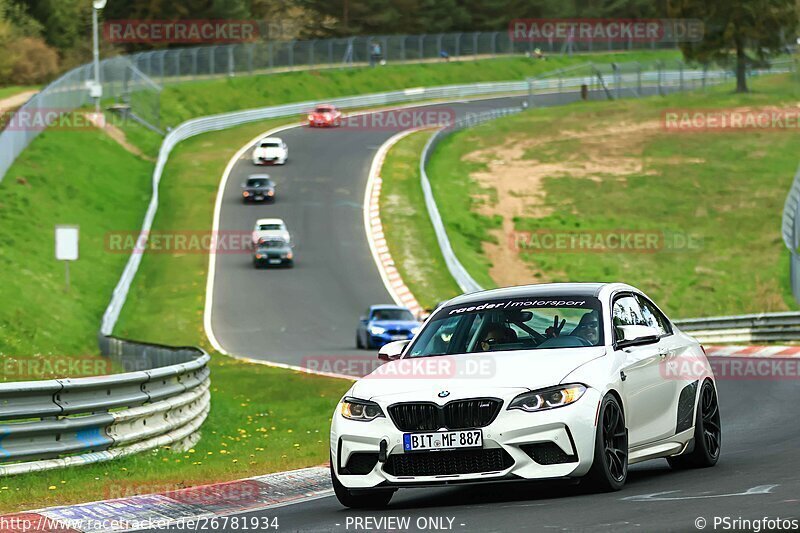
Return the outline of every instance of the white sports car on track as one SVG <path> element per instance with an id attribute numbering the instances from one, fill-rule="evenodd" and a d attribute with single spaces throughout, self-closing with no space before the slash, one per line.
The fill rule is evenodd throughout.
<path id="1" fill-rule="evenodd" d="M 598 491 L 620 490 L 626 481 L 629 464 L 665 457 L 673 468 L 713 466 L 718 460 L 721 442 L 721 426 L 714 375 L 700 343 L 680 331 L 644 294 L 627 284 L 573 283 L 533 285 L 492 290 L 460 296 L 442 305 L 431 315 L 413 340 L 393 342 L 380 349 L 379 358 L 390 361 L 354 384 L 338 405 L 332 420 L 330 444 L 332 482 L 339 501 L 347 507 L 384 507 L 399 487 L 526 479 L 582 478 Z"/>
<path id="2" fill-rule="evenodd" d="M 252 153 L 252 161 L 254 165 L 284 165 L 288 158 L 288 148 L 286 144 L 282 139 L 275 137 L 267 137 L 258 142 Z"/>

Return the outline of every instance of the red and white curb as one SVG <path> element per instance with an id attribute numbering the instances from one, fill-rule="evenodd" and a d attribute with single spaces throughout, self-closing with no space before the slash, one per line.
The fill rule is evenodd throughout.
<path id="1" fill-rule="evenodd" d="M 369 174 L 364 200 L 364 222 L 368 243 L 381 277 L 387 290 L 397 305 L 406 306 L 416 316 L 420 315 L 423 309 L 404 282 L 397 268 L 389 250 L 380 216 L 380 196 L 382 185 L 382 180 L 380 173 L 388 151 L 398 142 L 405 137 L 420 130 L 417 128 L 404 131 L 393 136 L 381 146 L 373 159 Z"/>
<path id="2" fill-rule="evenodd" d="M 107 531 L 133 531 L 145 529 L 160 529 L 177 525 L 179 529 L 203 529 L 214 530 L 225 527 L 221 520 L 215 525 L 212 519 L 245 512 L 270 509 L 329 496 L 332 492 L 328 467 L 315 467 L 266 475 L 237 481 L 201 486 L 155 494 L 142 495 L 69 506 L 64 506 L 0 516 L 0 531 L 7 533 L 25 532 L 80 533 Z M 124 489 L 125 482 L 115 481 Z M 116 482 L 109 479 L 109 487 Z"/>
<path id="3" fill-rule="evenodd" d="M 726 346 L 720 345 L 709 345 L 704 347 L 708 357 L 733 357 L 740 358 L 744 357 L 761 358 L 800 358 L 800 346 L 740 346 L 730 345 Z"/>

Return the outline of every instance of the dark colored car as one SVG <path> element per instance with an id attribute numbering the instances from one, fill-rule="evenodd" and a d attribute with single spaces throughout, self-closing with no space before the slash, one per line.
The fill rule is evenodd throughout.
<path id="1" fill-rule="evenodd" d="M 242 196 L 244 202 L 257 201 L 274 201 L 275 197 L 275 184 L 269 175 L 263 174 L 258 175 L 251 175 L 242 186 L 243 191 Z"/>
<path id="2" fill-rule="evenodd" d="M 259 241 L 254 250 L 253 263 L 255 268 L 281 266 L 292 267 L 294 264 L 294 256 L 292 246 L 283 239 L 275 238 L 269 238 Z"/>
<path id="3" fill-rule="evenodd" d="M 412 339 L 418 331 L 421 324 L 414 316 L 408 308 L 390 305 L 374 305 L 369 308 L 361 319 L 356 334 L 356 346 L 360 349 L 370 349 L 379 348 L 392 341 Z"/>

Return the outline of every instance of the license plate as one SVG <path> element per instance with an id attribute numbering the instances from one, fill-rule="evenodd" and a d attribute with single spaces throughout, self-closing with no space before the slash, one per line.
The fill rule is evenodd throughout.
<path id="1" fill-rule="evenodd" d="M 466 448 L 478 448 L 482 447 L 482 430 L 465 430 L 458 431 L 427 433 L 405 433 L 403 437 L 404 452 L 425 451 L 443 449 Z"/>
<path id="2" fill-rule="evenodd" d="M 264 196 L 255 196 L 255 199 L 258 200 L 263 200 L 264 198 Z"/>
<path id="3" fill-rule="evenodd" d="M 279 259 L 270 259 L 269 262 L 269 264 L 280 264 L 281 262 L 281 260 Z"/>
<path id="4" fill-rule="evenodd" d="M 393 341 L 402 340 L 407 340 L 409 336 L 405 335 L 394 335 L 390 337 Z"/>

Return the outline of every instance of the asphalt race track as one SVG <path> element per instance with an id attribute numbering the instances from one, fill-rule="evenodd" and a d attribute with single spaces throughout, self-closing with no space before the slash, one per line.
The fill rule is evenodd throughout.
<path id="1" fill-rule="evenodd" d="M 289 146 L 289 158 L 285 166 L 254 167 L 249 149 L 232 170 L 224 192 L 218 230 L 235 232 L 251 230 L 258 217 L 277 217 L 285 219 L 295 245 L 295 268 L 254 270 L 250 254 L 217 254 L 211 322 L 214 334 L 221 346 L 231 354 L 302 366 L 306 357 L 328 356 L 338 358 L 356 354 L 366 357 L 368 352 L 355 349 L 355 331 L 359 318 L 370 304 L 393 303 L 383 284 L 367 243 L 363 220 L 363 197 L 370 167 L 377 149 L 402 128 L 379 130 L 349 127 L 322 129 L 301 126 L 278 134 Z M 269 173 L 276 182 L 276 201 L 272 204 L 242 204 L 241 184 L 253 173 Z M 444 104 L 426 109 L 452 108 L 458 116 L 496 108 L 521 105 L 521 98 L 503 98 L 455 104 Z"/>

